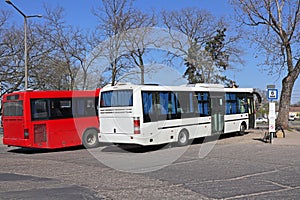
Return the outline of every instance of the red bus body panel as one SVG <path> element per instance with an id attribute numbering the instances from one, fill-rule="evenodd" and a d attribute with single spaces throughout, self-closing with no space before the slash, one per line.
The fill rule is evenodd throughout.
<path id="1" fill-rule="evenodd" d="M 73 118 L 58 119 L 32 120 L 30 104 L 30 100 L 42 98 L 42 99 L 61 98 L 86 97 L 91 97 L 98 98 L 100 89 L 93 91 L 36 91 L 16 92 L 4 95 L 3 99 L 3 103 L 8 102 L 7 97 L 15 95 L 18 95 L 18 101 L 23 101 L 23 116 L 2 116 L 3 130 L 3 144 L 11 146 L 34 148 L 45 148 L 50 149 L 68 147 L 82 145 L 82 135 L 86 130 L 91 128 L 99 130 L 99 121 L 97 116 L 92 116 Z"/>

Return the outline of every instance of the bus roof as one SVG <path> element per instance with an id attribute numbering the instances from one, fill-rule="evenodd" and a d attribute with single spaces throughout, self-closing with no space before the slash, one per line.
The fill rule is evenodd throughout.
<path id="1" fill-rule="evenodd" d="M 17 91 L 10 93 L 4 95 L 3 99 L 6 100 L 7 97 L 18 96 L 16 95 L 22 96 L 26 94 L 30 96 L 32 98 L 55 98 L 74 97 L 83 97 L 96 96 L 99 94 L 100 90 L 101 89 L 98 89 L 94 90 L 51 90 L 47 90 L 43 91 L 39 90 L 31 90 L 21 91 Z"/>
<path id="2" fill-rule="evenodd" d="M 103 91 L 112 90 L 128 90 L 130 89 L 137 90 L 135 89 L 146 90 L 169 91 L 171 90 L 178 91 L 198 91 L 217 92 L 245 92 L 250 93 L 254 92 L 254 88 L 226 88 L 222 85 L 218 84 L 195 84 L 176 86 L 162 86 L 151 84 L 153 85 L 136 85 L 129 83 L 120 83 L 122 84 L 113 85 L 115 86 L 108 85 L 103 88 Z"/>

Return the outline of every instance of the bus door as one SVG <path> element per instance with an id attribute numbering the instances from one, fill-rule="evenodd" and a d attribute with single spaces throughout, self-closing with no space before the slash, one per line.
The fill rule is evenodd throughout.
<path id="1" fill-rule="evenodd" d="M 220 134 L 224 133 L 224 124 L 225 106 L 225 101 L 224 94 L 226 93 L 215 92 L 211 92 L 210 94 L 210 98 L 211 104 L 210 102 L 211 110 L 211 127 L 212 135 L 215 134 Z"/>
<path id="2" fill-rule="evenodd" d="M 252 93 L 254 94 L 250 94 L 247 98 L 248 109 L 249 121 L 249 128 L 255 128 L 255 121 L 256 115 L 255 117 L 257 108 L 256 106 L 259 106 L 260 102 L 261 104 L 262 99 L 259 93 L 255 92 Z M 255 105 L 255 103 L 258 103 L 258 105 Z"/>
<path id="3" fill-rule="evenodd" d="M 253 97 L 247 97 L 248 110 L 249 122 L 249 128 L 254 128 L 255 123 L 255 119 L 254 104 Z"/>

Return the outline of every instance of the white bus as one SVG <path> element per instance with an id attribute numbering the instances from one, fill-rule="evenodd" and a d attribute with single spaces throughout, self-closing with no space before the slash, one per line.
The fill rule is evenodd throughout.
<path id="1" fill-rule="evenodd" d="M 99 106 L 100 132 L 98 136 L 100 142 L 122 144 L 155 145 L 167 143 L 176 142 L 181 146 L 187 145 L 191 139 L 219 134 L 236 132 L 242 135 L 247 129 L 255 127 L 255 95 L 257 95 L 260 102 L 260 95 L 251 88 L 225 88 L 221 85 L 211 84 L 198 84 L 190 86 L 166 86 L 144 85 L 120 84 L 115 86 L 106 86 L 100 91 Z"/>

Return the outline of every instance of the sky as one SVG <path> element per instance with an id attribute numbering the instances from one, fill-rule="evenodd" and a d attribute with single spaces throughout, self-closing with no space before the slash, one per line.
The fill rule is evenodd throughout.
<path id="1" fill-rule="evenodd" d="M 54 8 L 58 5 L 64 8 L 67 22 L 84 29 L 92 29 L 96 26 L 97 20 L 91 11 L 93 7 L 97 7 L 101 5 L 99 0 L 50 0 L 11 0 L 15 5 L 27 15 L 43 14 L 43 5 L 46 4 Z M 267 85 L 274 85 L 281 91 L 281 81 L 282 77 L 278 79 L 278 74 L 269 75 L 260 67 L 256 65 L 261 62 L 263 58 L 257 58 L 254 54 L 255 49 L 251 49 L 246 42 L 245 53 L 242 58 L 245 62 L 243 65 L 239 63 L 236 67 L 240 70 L 227 70 L 226 75 L 230 78 L 235 80 L 240 87 L 249 87 L 253 88 L 266 89 Z M 163 9 L 168 10 L 177 10 L 188 7 L 196 7 L 210 11 L 214 16 L 228 18 L 234 13 L 233 9 L 226 0 L 136 0 L 134 6 L 139 9 L 146 12 L 152 9 L 158 12 Z M 24 18 L 9 5 L 4 0 L 0 0 L 0 9 L 11 10 L 13 15 L 12 21 L 18 23 L 22 23 Z M 300 101 L 300 90 L 295 90 L 293 101 Z M 295 86 L 300 88 L 300 84 L 296 82 Z M 32 19 L 29 20 L 43 20 L 41 19 Z"/>

